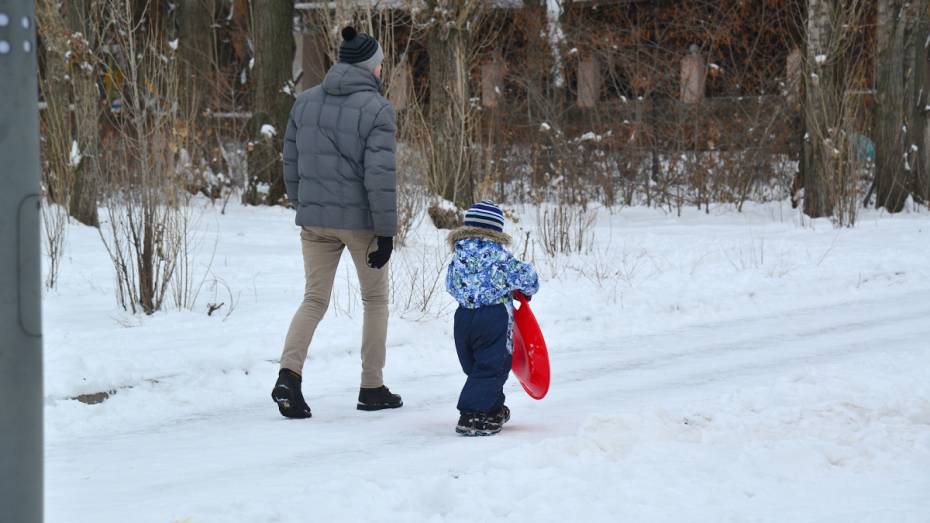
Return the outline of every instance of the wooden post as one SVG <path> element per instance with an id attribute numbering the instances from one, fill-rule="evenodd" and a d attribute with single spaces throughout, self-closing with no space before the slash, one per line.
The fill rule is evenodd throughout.
<path id="1" fill-rule="evenodd" d="M 499 60 L 495 59 L 494 61 L 486 63 L 481 66 L 481 78 L 482 100 L 483 106 L 491 108 L 498 107 L 500 100 L 503 98 L 504 78 L 503 66 Z"/>
<path id="2" fill-rule="evenodd" d="M 803 70 L 803 53 L 799 48 L 795 47 L 786 58 L 786 96 L 789 106 L 794 110 L 800 110 L 801 94 L 801 85 Z"/>
<path id="3" fill-rule="evenodd" d="M 600 98 L 602 82 L 603 82 L 599 61 L 594 57 L 587 57 L 579 63 L 578 78 L 577 103 L 579 107 L 587 108 L 591 108 L 595 106 Z"/>
<path id="4" fill-rule="evenodd" d="M 705 96 L 706 80 L 706 65 L 703 56 L 700 55 L 698 46 L 692 45 L 689 50 L 689 53 L 681 59 L 680 92 L 680 98 L 683 103 L 688 104 L 696 104 L 702 102 Z"/>

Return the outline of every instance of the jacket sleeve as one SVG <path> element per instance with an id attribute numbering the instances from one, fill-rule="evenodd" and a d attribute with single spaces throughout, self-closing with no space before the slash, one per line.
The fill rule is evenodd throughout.
<path id="1" fill-rule="evenodd" d="M 290 113 L 284 138 L 283 153 L 283 157 L 284 181 L 288 200 L 296 206 L 298 202 L 299 174 L 298 167 L 298 153 L 296 144 L 297 130 L 294 117 L 295 104 Z"/>
<path id="2" fill-rule="evenodd" d="M 539 288 L 539 283 L 538 276 L 532 265 L 521 261 L 508 252 L 503 263 L 503 271 L 506 276 L 511 291 L 516 290 L 521 292 L 527 296 L 532 296 L 538 292 Z"/>
<path id="3" fill-rule="evenodd" d="M 371 130 L 365 141 L 364 160 L 364 185 L 367 191 L 374 229 L 376 236 L 395 236 L 397 227 L 395 162 L 396 134 L 395 112 L 391 104 L 385 103 L 376 116 Z"/>

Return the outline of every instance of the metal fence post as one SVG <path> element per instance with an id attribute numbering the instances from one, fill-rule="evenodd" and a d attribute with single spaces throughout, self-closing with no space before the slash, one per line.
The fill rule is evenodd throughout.
<path id="1" fill-rule="evenodd" d="M 37 69 L 34 6 L 33 0 L 0 0 L 0 118 L 0 275 L 0 511 L 2 520 L 19 523 L 41 523 L 43 516 L 43 394 L 41 316 L 40 197 Z"/>

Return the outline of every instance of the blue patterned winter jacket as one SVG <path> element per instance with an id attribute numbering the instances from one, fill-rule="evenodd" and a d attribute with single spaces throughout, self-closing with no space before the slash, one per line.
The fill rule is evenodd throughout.
<path id="1" fill-rule="evenodd" d="M 518 260 L 503 246 L 509 243 L 509 237 L 504 234 L 477 228 L 464 227 L 456 230 L 450 235 L 449 240 L 454 249 L 454 255 L 448 269 L 446 281 L 447 290 L 463 308 L 474 309 L 486 306 L 511 303 L 513 290 L 519 291 L 528 296 L 534 295 L 539 289 L 538 276 L 531 265 Z"/>

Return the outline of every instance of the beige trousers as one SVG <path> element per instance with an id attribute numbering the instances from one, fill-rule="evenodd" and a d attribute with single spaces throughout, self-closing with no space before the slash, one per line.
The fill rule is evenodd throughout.
<path id="1" fill-rule="evenodd" d="M 347 248 L 354 262 L 360 285 L 364 312 L 361 354 L 362 365 L 361 386 L 367 388 L 380 387 L 383 383 L 383 369 L 385 360 L 388 313 L 388 267 L 373 269 L 367 265 L 367 255 L 377 248 L 373 231 L 332 229 L 316 227 L 302 227 L 301 239 L 306 281 L 304 299 L 293 318 L 288 331 L 281 359 L 281 367 L 301 374 L 314 332 L 328 308 L 337 269 L 343 250 Z"/>

